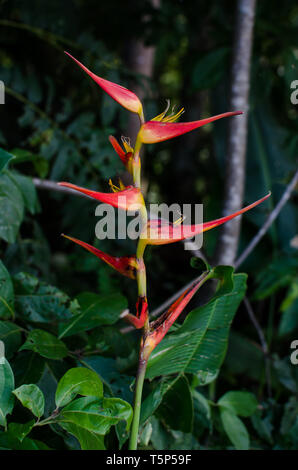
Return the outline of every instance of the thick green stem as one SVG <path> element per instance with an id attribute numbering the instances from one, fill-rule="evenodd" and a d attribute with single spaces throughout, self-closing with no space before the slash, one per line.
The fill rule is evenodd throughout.
<path id="1" fill-rule="evenodd" d="M 138 441 L 139 426 L 141 406 L 142 393 L 147 364 L 147 360 L 144 359 L 142 350 L 141 350 L 139 366 L 136 378 L 134 400 L 134 411 L 132 424 L 130 438 L 129 446 L 129 450 L 136 450 Z"/>

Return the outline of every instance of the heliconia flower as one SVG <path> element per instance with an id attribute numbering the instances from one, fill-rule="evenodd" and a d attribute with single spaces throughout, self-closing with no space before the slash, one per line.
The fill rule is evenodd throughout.
<path id="1" fill-rule="evenodd" d="M 65 51 L 66 54 L 73 60 L 112 98 L 122 106 L 133 113 L 137 113 L 143 120 L 143 110 L 142 105 L 138 97 L 132 92 L 124 87 L 109 81 L 98 76 L 92 72 L 70 54 Z"/>
<path id="2" fill-rule="evenodd" d="M 89 244 L 82 241 L 73 237 L 62 234 L 62 236 L 68 239 L 81 246 L 102 260 L 117 271 L 123 275 L 128 277 L 132 279 L 136 279 L 137 262 L 135 256 L 125 257 L 115 257 L 107 254 Z"/>
<path id="3" fill-rule="evenodd" d="M 109 136 L 109 140 L 114 149 L 127 169 L 132 175 L 132 165 L 133 153 L 133 149 L 130 145 L 130 140 L 124 137 L 121 137 L 122 142 L 125 150 L 124 151 L 118 142 L 113 136 Z"/>
<path id="4" fill-rule="evenodd" d="M 230 215 L 212 221 L 199 224 L 189 225 L 185 224 L 181 225 L 176 223 L 171 223 L 163 219 L 157 219 L 149 220 L 146 227 L 141 236 L 144 245 L 148 244 L 157 245 L 172 243 L 193 237 L 198 234 L 209 230 L 229 221 L 235 217 L 244 213 L 250 210 L 267 199 L 271 195 L 270 191 L 266 196 L 256 201 L 250 205 Z"/>
<path id="5" fill-rule="evenodd" d="M 125 312 L 124 313 L 121 318 L 122 318 L 132 324 L 137 329 L 139 329 L 143 327 L 148 318 L 148 305 L 147 298 L 145 297 L 139 297 L 137 302 L 136 305 L 136 316 L 133 315 L 129 313 Z"/>
<path id="6" fill-rule="evenodd" d="M 232 112 L 228 112 L 204 119 L 190 122 L 186 122 L 178 123 L 173 122 L 164 120 L 152 120 L 148 121 L 142 125 L 139 131 L 137 138 L 137 144 L 139 147 L 141 143 L 148 144 L 155 143 L 167 140 L 181 135 L 191 131 L 200 127 L 206 124 L 220 119 L 226 117 L 242 114 L 242 111 L 236 111 Z M 178 118 L 183 110 L 182 110 L 176 115 L 172 116 L 172 120 Z"/>
<path id="7" fill-rule="evenodd" d="M 135 211 L 140 209 L 145 206 L 144 200 L 140 189 L 135 187 L 131 186 L 126 187 L 126 189 L 111 193 L 106 193 L 98 192 L 83 188 L 67 182 L 60 182 L 59 185 L 78 191 L 92 198 L 111 205 L 116 208 Z"/>
<path id="8" fill-rule="evenodd" d="M 181 295 L 169 308 L 169 309 L 156 320 L 150 323 L 150 328 L 151 332 L 145 340 L 144 347 L 144 354 L 147 360 L 152 351 L 160 342 L 166 334 L 190 301 L 197 291 L 205 281 L 206 279 L 203 274 L 199 279 L 195 281 L 192 285 L 184 291 Z"/>

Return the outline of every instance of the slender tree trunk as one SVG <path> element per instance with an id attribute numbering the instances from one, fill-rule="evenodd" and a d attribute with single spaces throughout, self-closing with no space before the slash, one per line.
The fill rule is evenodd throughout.
<path id="1" fill-rule="evenodd" d="M 230 119 L 228 141 L 226 164 L 225 195 L 223 211 L 223 215 L 227 215 L 240 209 L 242 205 L 245 183 L 245 163 L 249 101 L 250 77 L 250 66 L 253 37 L 253 30 L 256 4 L 256 0 L 238 0 L 237 5 L 235 34 L 229 110 L 241 110 L 245 113 L 241 116 Z M 241 220 L 240 216 L 222 226 L 216 250 L 216 264 L 233 265 L 237 254 Z"/>
<path id="2" fill-rule="evenodd" d="M 131 41 L 131 42 L 128 48 L 128 62 L 131 70 L 137 75 L 144 77 L 142 85 L 134 83 L 133 90 L 142 102 L 145 97 L 147 97 L 150 91 L 149 82 L 153 75 L 154 65 L 155 47 L 145 45 L 143 41 L 138 39 Z M 126 130 L 127 134 L 134 143 L 139 127 L 139 118 L 135 114 L 129 113 L 127 128 Z M 160 0 L 151 0 L 151 3 L 154 8 L 158 9 L 160 5 Z M 145 116 L 147 120 L 149 116 Z"/>

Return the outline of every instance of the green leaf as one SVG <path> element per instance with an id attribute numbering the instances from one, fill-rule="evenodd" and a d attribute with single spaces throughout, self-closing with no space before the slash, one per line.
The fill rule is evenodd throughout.
<path id="1" fill-rule="evenodd" d="M 25 206 L 31 214 L 36 214 L 38 207 L 38 202 L 36 189 L 33 183 L 31 178 L 25 176 L 15 172 L 10 172 L 10 177 L 18 187 L 23 197 Z"/>
<path id="2" fill-rule="evenodd" d="M 165 422 L 171 429 L 178 430 L 188 433 L 192 431 L 193 425 L 193 401 L 188 381 L 182 374 L 169 389 L 164 396 L 161 404 L 157 410 L 157 416 Z"/>
<path id="3" fill-rule="evenodd" d="M 190 261 L 191 267 L 200 271 L 201 272 L 210 271 L 211 269 L 210 265 L 202 258 L 194 257 L 192 257 Z"/>
<path id="4" fill-rule="evenodd" d="M 82 310 L 82 313 L 75 315 L 70 319 L 60 325 L 59 330 L 59 338 L 67 337 L 102 325 L 111 325 L 117 321 L 121 312 L 127 308 L 127 301 L 121 294 L 115 294 L 107 296 L 101 296 L 90 293 L 82 293 L 77 298 Z"/>
<path id="5" fill-rule="evenodd" d="M 109 390 L 110 395 L 117 397 L 120 397 L 126 401 L 132 402 L 133 398 L 133 394 L 131 390 L 131 385 L 134 381 L 134 377 L 126 375 L 120 372 L 119 362 L 114 359 L 106 357 L 97 356 L 84 357 L 84 364 L 97 373 L 100 378 L 104 384 Z"/>
<path id="6" fill-rule="evenodd" d="M 9 175 L 9 172 L 0 173 L 0 238 L 9 243 L 15 242 L 24 214 L 24 200 L 21 192 L 18 187 L 13 181 Z"/>
<path id="7" fill-rule="evenodd" d="M 3 341 L 5 348 L 5 355 L 7 359 L 10 359 L 14 353 L 18 350 L 21 344 L 21 328 L 13 323 L 6 321 L 0 321 L 0 341 Z"/>
<path id="8" fill-rule="evenodd" d="M 21 442 L 22 442 L 25 437 L 29 434 L 33 427 L 36 421 L 32 420 L 28 422 L 23 424 L 21 423 L 10 423 L 8 426 L 8 432 L 16 438 Z"/>
<path id="9" fill-rule="evenodd" d="M 82 450 L 105 450 L 104 440 L 104 436 L 88 430 L 82 427 L 72 423 L 60 422 L 60 426 L 68 432 L 73 435 L 77 438 L 80 444 Z"/>
<path id="10" fill-rule="evenodd" d="M 172 379 L 167 378 L 162 378 L 157 385 L 147 397 L 143 400 L 141 410 L 140 423 L 143 423 L 151 417 L 160 405 L 164 396 L 167 392 L 175 383 L 179 378 L 179 376 Z"/>
<path id="11" fill-rule="evenodd" d="M 211 432 L 212 428 L 211 409 L 209 401 L 205 397 L 204 395 L 200 393 L 196 390 L 193 391 L 194 415 L 194 429 L 193 433 L 196 437 L 200 438 L 204 431 L 207 429 Z"/>
<path id="12" fill-rule="evenodd" d="M 203 384 L 208 381 L 209 377 L 216 376 L 224 359 L 226 352 L 230 327 L 231 323 L 239 305 L 244 296 L 246 288 L 246 274 L 237 274 L 233 276 L 234 282 L 234 286 L 232 291 L 221 296 L 217 296 L 205 305 L 196 309 L 189 314 L 181 327 L 177 329 L 173 333 L 166 336 L 153 352 L 149 358 L 146 377 L 153 378 L 157 376 L 178 373 L 189 373 L 196 374 Z"/>
<path id="13" fill-rule="evenodd" d="M 0 149 L 0 174 L 10 160 L 14 158 L 15 157 L 11 154 L 7 152 L 1 148 Z"/>
<path id="14" fill-rule="evenodd" d="M 224 429 L 230 440 L 233 444 L 237 450 L 249 450 L 250 441 L 248 432 L 244 424 L 235 414 L 230 411 L 226 409 L 222 408 L 220 414 L 222 422 Z"/>
<path id="15" fill-rule="evenodd" d="M 16 385 L 19 386 L 24 384 L 37 383 L 40 379 L 43 373 L 45 365 L 45 359 L 38 354 L 32 351 L 22 351 L 16 355 L 14 362 L 14 372 Z"/>
<path id="16" fill-rule="evenodd" d="M 14 395 L 17 397 L 24 407 L 28 408 L 33 414 L 39 418 L 44 414 L 44 410 L 45 404 L 44 396 L 42 392 L 37 385 L 33 384 L 23 385 L 13 391 Z"/>
<path id="17" fill-rule="evenodd" d="M 233 280 L 234 268 L 235 267 L 223 265 L 225 266 L 217 266 L 211 270 L 213 279 L 217 279 L 220 281 L 218 285 L 216 290 L 215 297 L 214 298 L 227 294 L 233 290 Z"/>
<path id="18" fill-rule="evenodd" d="M 13 408 L 14 404 L 14 398 L 12 394 L 14 387 L 14 376 L 11 368 L 7 360 L 4 358 L 0 363 L 0 426 L 6 426 L 6 418 L 7 414 L 10 414 Z"/>
<path id="19" fill-rule="evenodd" d="M 73 317 L 69 307 L 71 306 L 70 298 L 64 293 L 55 287 L 39 281 L 37 278 L 27 273 L 18 273 L 14 278 L 15 294 L 15 307 L 18 314 L 23 318 L 32 322 L 45 323 L 58 323 L 58 321 Z"/>
<path id="20" fill-rule="evenodd" d="M 109 431 L 111 426 L 117 424 L 120 420 L 125 420 L 127 423 L 126 429 L 129 429 L 133 414 L 130 404 L 118 398 L 107 398 L 99 399 L 92 397 L 83 397 L 75 400 L 65 407 L 64 407 L 58 420 L 59 421 L 75 424 L 94 433 L 104 435 Z"/>
<path id="21" fill-rule="evenodd" d="M 85 396 L 91 396 L 99 398 L 103 398 L 103 386 L 102 382 L 97 374 L 89 369 L 81 367 L 69 369 L 59 382 L 58 385 L 55 399 L 57 407 L 62 407 L 69 403 L 75 396 L 79 394 Z"/>
<path id="22" fill-rule="evenodd" d="M 66 356 L 68 352 L 66 347 L 64 343 L 53 335 L 43 330 L 35 329 L 29 333 L 26 341 L 20 349 L 20 350 L 31 350 L 37 353 L 46 358 L 53 359 L 61 359 Z"/>
<path id="23" fill-rule="evenodd" d="M 48 450 L 50 449 L 47 445 L 42 442 L 38 440 L 34 440 L 26 437 L 21 441 L 20 438 L 13 435 L 12 432 L 7 432 L 3 433 L 0 433 L 0 449 L 19 450 Z"/>
<path id="24" fill-rule="evenodd" d="M 229 391 L 221 397 L 219 401 L 218 400 L 218 405 L 223 408 L 227 409 L 239 416 L 246 417 L 250 416 L 254 414 L 257 408 L 258 404 L 257 400 L 253 394 L 249 392 L 235 391 Z"/>
<path id="25" fill-rule="evenodd" d="M 222 76 L 224 72 L 225 67 L 228 63 L 227 60 L 230 49 L 226 47 L 223 47 L 214 49 L 204 55 L 199 61 L 195 63 L 192 76 L 192 87 L 193 91 L 201 89 L 209 89 L 215 86 Z"/>
<path id="26" fill-rule="evenodd" d="M 4 265 L 0 259 L 0 318 L 5 319 L 10 317 L 14 317 L 14 292 L 12 282 L 9 273 Z"/>

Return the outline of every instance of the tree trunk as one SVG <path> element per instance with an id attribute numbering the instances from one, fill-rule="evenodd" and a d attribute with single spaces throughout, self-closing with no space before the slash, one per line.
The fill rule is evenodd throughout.
<path id="1" fill-rule="evenodd" d="M 225 193 L 223 212 L 223 216 L 227 215 L 236 211 L 242 208 L 245 183 L 245 161 L 247 134 L 247 129 L 249 102 L 250 76 L 250 65 L 252 48 L 254 19 L 255 14 L 256 0 L 238 0 L 237 7 L 232 72 L 229 110 L 241 110 L 245 113 L 241 116 L 232 118 L 229 123 L 229 129 L 226 164 Z M 241 217 L 238 217 L 223 225 L 220 234 L 216 250 L 216 264 L 232 265 L 234 264 L 237 253 L 241 221 Z"/>
<path id="2" fill-rule="evenodd" d="M 145 97 L 147 97 L 150 91 L 149 82 L 153 75 L 154 65 L 155 47 L 145 45 L 143 41 L 135 39 L 129 44 L 128 51 L 128 63 L 131 70 L 137 75 L 144 77 L 142 85 L 138 84 L 134 84 L 133 89 L 134 92 L 142 102 Z M 128 122 L 126 132 L 130 139 L 134 143 L 139 127 L 139 118 L 134 113 L 129 113 Z M 157 9 L 160 5 L 160 0 L 151 0 L 152 6 Z M 149 119 L 146 115 L 145 119 Z"/>

